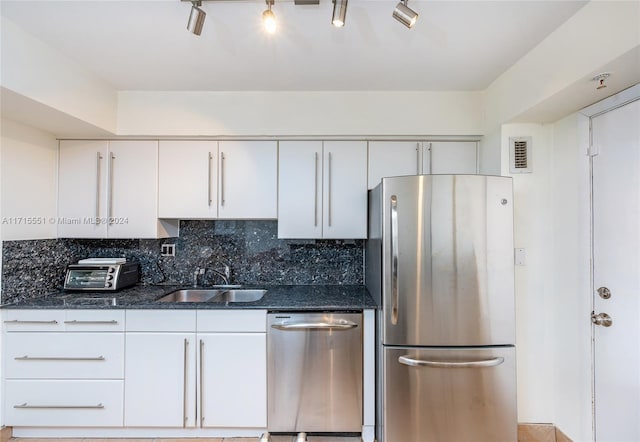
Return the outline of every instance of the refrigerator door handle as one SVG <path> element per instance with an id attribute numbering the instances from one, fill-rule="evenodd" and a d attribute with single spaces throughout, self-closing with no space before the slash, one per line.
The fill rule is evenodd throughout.
<path id="1" fill-rule="evenodd" d="M 407 356 L 400 356 L 397 361 L 404 365 L 416 367 L 447 368 L 474 368 L 493 367 L 502 364 L 504 360 L 503 356 L 485 360 L 473 361 L 465 361 L 461 362 L 455 361 L 430 361 L 414 359 Z"/>
<path id="2" fill-rule="evenodd" d="M 391 240 L 390 238 L 391 246 L 391 280 L 392 308 L 391 323 L 395 326 L 398 322 L 398 305 L 399 301 L 398 286 L 398 225 L 397 202 L 397 195 L 392 195 L 390 199 L 391 227 Z"/>

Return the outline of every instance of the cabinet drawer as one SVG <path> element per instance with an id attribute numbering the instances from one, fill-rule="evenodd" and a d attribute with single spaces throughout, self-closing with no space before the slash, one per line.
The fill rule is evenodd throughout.
<path id="1" fill-rule="evenodd" d="M 197 332 L 266 332 L 266 310 L 197 310 Z"/>
<path id="2" fill-rule="evenodd" d="M 75 426 L 88 427 L 92 426 L 101 427 L 123 426 L 123 381 L 45 380 L 7 380 L 5 386 L 5 424 L 9 426 L 25 426 L 62 427 Z"/>
<path id="3" fill-rule="evenodd" d="M 5 378 L 34 379 L 52 378 L 63 379 L 123 379 L 124 367 L 124 333 L 13 333 L 7 335 L 5 353 L 6 357 L 5 370 Z"/>
<path id="4" fill-rule="evenodd" d="M 65 310 L 5 310 L 3 322 L 6 331 L 10 332 L 17 331 L 64 331 Z"/>
<path id="5" fill-rule="evenodd" d="M 196 314 L 195 310 L 126 310 L 126 331 L 131 332 L 194 332 L 196 323 Z"/>
<path id="6" fill-rule="evenodd" d="M 125 314 L 124 310 L 67 310 L 64 323 L 66 332 L 113 332 L 124 331 L 125 327 L 124 321 L 125 319 Z"/>

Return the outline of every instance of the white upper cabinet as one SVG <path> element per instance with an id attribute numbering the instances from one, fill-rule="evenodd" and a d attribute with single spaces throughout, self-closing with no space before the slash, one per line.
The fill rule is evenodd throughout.
<path id="1" fill-rule="evenodd" d="M 278 238 L 337 238 L 366 238 L 367 200 L 367 156 L 366 141 L 287 141 L 280 143 L 278 229 Z"/>
<path id="2" fill-rule="evenodd" d="M 372 189 L 380 183 L 383 177 L 414 175 L 420 174 L 422 170 L 421 156 L 422 143 L 418 142 L 388 141 L 377 141 L 373 142 L 369 142 L 368 171 L 368 188 Z"/>
<path id="3" fill-rule="evenodd" d="M 176 141 L 159 141 L 159 147 L 158 214 L 159 218 L 196 219 L 213 219 L 218 217 L 217 185 L 218 177 L 218 141 L 186 140 Z"/>
<path id="4" fill-rule="evenodd" d="M 278 237 L 283 238 L 322 238 L 322 172 L 323 156 L 322 141 L 281 141 L 279 147 L 279 187 L 278 210 Z"/>
<path id="5" fill-rule="evenodd" d="M 423 174 L 477 174 L 477 142 L 473 141 L 440 141 L 438 142 L 427 142 L 423 143 L 424 147 L 423 164 Z"/>
<path id="6" fill-rule="evenodd" d="M 429 174 L 477 174 L 477 151 L 478 143 L 474 141 L 445 141 L 423 142 L 401 141 L 371 141 L 369 145 L 368 170 L 368 188 L 371 189 L 378 185 L 383 177 Z"/>
<path id="7" fill-rule="evenodd" d="M 58 236 L 80 238 L 154 238 L 178 235 L 177 222 L 159 222 L 157 215 L 157 195 L 158 149 L 157 141 L 61 141 L 60 146 L 58 205 Z"/>
<path id="8" fill-rule="evenodd" d="M 219 141 L 218 179 L 218 217 L 222 219 L 277 219 L 277 191 L 278 149 L 276 141 Z"/>

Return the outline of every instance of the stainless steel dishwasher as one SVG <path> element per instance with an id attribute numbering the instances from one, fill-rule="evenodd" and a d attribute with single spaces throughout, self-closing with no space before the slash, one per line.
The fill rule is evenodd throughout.
<path id="1" fill-rule="evenodd" d="M 267 423 L 268 431 L 273 433 L 334 432 L 362 432 L 362 313 L 285 313 L 268 314 L 268 418 Z"/>

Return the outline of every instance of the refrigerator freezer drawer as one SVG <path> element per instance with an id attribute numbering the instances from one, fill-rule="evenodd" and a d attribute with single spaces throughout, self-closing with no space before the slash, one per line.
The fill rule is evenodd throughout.
<path id="1" fill-rule="evenodd" d="M 469 348 L 419 348 L 383 347 L 383 398 L 381 434 L 378 439 L 382 442 L 513 442 L 517 440 L 515 347 Z"/>

